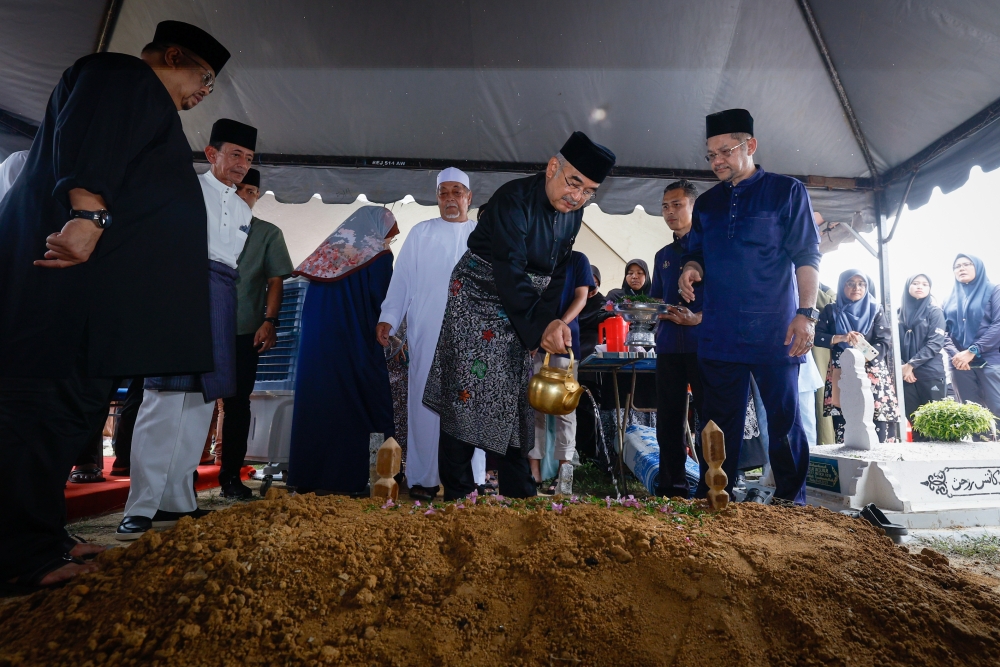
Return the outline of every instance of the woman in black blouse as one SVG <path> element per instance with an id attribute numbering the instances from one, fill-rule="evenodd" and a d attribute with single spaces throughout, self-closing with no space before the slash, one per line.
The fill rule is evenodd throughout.
<path id="1" fill-rule="evenodd" d="M 931 296 L 931 281 L 925 274 L 918 274 L 907 280 L 907 290 L 903 295 L 899 312 L 899 335 L 903 380 L 904 404 L 907 416 L 912 425 L 914 412 L 921 406 L 933 401 L 945 399 L 946 394 L 946 377 L 941 351 L 945 343 L 946 320 L 942 309 L 933 303 Z M 927 441 L 926 437 L 913 430 L 914 441 Z"/>
<path id="2" fill-rule="evenodd" d="M 815 345 L 831 349 L 831 360 L 827 375 L 824 397 L 824 416 L 832 416 L 835 428 L 837 443 L 843 443 L 845 423 L 840 407 L 838 382 L 840 377 L 840 358 L 842 351 L 864 339 L 879 353 L 874 360 L 864 364 L 872 385 L 874 400 L 874 413 L 873 418 L 880 442 L 895 441 L 893 424 L 898 418 L 898 405 L 886 360 L 891 346 L 891 333 L 883 311 L 871 295 L 871 281 L 863 272 L 852 269 L 840 274 L 836 301 L 826 306 L 816 326 Z"/>

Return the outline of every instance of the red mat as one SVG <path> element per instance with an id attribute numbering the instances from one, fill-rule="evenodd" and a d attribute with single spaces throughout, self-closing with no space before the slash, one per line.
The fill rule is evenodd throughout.
<path id="1" fill-rule="evenodd" d="M 103 514 L 124 508 L 130 488 L 130 479 L 126 477 L 115 477 L 110 475 L 114 456 L 105 457 L 104 477 L 106 481 L 98 483 L 78 484 L 66 483 L 65 494 L 68 521 L 73 521 L 81 518 Z M 215 465 L 203 465 L 198 467 L 198 481 L 194 488 L 200 491 L 219 486 L 218 477 L 220 468 Z M 253 471 L 253 466 L 245 466 L 241 471 L 241 476 L 245 481 Z"/>

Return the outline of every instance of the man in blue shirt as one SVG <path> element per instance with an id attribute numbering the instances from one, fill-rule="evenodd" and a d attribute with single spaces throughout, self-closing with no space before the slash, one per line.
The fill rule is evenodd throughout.
<path id="1" fill-rule="evenodd" d="M 698 326 L 702 320 L 702 284 L 695 285 L 695 299 L 687 306 L 682 305 L 676 288 L 683 265 L 683 257 L 688 250 L 693 211 L 698 192 L 693 182 L 682 180 L 669 184 L 664 190 L 662 206 L 663 217 L 674 236 L 674 241 L 657 252 L 654 260 L 650 296 L 663 299 L 672 309 L 661 317 L 656 336 L 657 439 L 660 449 L 658 495 L 687 498 L 690 492 L 685 473 L 687 443 L 684 436 L 684 426 L 688 415 L 687 406 L 688 387 L 690 386 L 696 414 L 701 414 L 702 385 L 698 363 Z"/>
<path id="2" fill-rule="evenodd" d="M 769 455 L 776 486 L 775 499 L 805 503 L 805 481 L 808 468 L 808 446 L 797 410 L 798 368 L 813 345 L 820 254 L 810 199 L 803 183 L 789 177 L 768 173 L 753 164 L 753 156 L 757 147 L 751 114 L 744 109 L 730 109 L 706 117 L 707 160 L 721 182 L 699 197 L 693 210 L 691 235 L 678 290 L 688 303 L 695 301 L 694 283 L 704 281 L 703 322 L 700 326 L 698 352 L 704 388 L 703 419 L 713 421 L 724 431 L 727 457 L 723 468 L 729 479 L 727 490 L 731 493 L 740 452 L 751 372 L 758 385 L 768 418 Z M 697 493 L 703 497 L 708 490 L 702 480 Z"/>

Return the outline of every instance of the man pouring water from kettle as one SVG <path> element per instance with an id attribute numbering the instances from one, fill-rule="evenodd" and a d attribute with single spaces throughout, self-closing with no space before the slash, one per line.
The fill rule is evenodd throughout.
<path id="1" fill-rule="evenodd" d="M 564 353 L 573 342 L 570 329 L 557 312 L 576 235 L 581 227 L 583 208 L 592 198 L 615 164 L 615 155 L 580 132 L 574 132 L 556 155 L 549 160 L 545 172 L 506 183 L 480 208 L 478 224 L 468 239 L 468 249 L 452 272 L 445 315 L 423 398 L 424 405 L 438 413 L 442 421 L 437 462 L 446 500 L 460 498 L 476 489 L 470 462 L 477 447 L 495 455 L 500 495 L 517 498 L 536 496 L 536 485 L 526 457 L 534 444 L 534 413 L 528 402 L 527 390 L 532 368 L 531 351 L 540 347 L 553 354 Z"/>

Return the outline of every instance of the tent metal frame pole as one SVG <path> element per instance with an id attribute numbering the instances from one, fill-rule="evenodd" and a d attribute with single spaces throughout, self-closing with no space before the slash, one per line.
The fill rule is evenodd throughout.
<path id="1" fill-rule="evenodd" d="M 864 237 L 848 223 L 841 223 L 846 225 L 846 228 L 863 246 L 874 258 L 879 259 L 879 252 L 870 245 Z"/>
<path id="2" fill-rule="evenodd" d="M 97 37 L 94 52 L 99 53 L 107 52 L 123 2 L 123 0 L 108 0 L 105 11 L 100 30 Z"/>
<path id="3" fill-rule="evenodd" d="M 846 116 L 855 138 L 863 155 L 873 181 L 877 184 L 878 178 L 878 173 L 867 142 L 833 61 L 829 50 L 823 37 L 808 0 L 797 0 L 799 6 L 808 27 L 816 44 L 818 50 L 833 85 L 837 93 L 843 110 Z"/>
<path id="4" fill-rule="evenodd" d="M 914 170 L 908 182 L 902 197 L 897 208 L 893 225 L 884 241 L 887 245 L 893 238 L 901 217 L 901 215 L 914 181 L 919 170 Z"/>
<path id="5" fill-rule="evenodd" d="M 889 254 L 886 240 L 884 235 L 887 219 L 883 214 L 883 202 L 882 193 L 876 193 L 874 201 L 876 212 L 878 239 L 880 282 L 880 295 L 892 342 L 891 351 L 892 358 L 888 360 L 891 366 L 898 407 L 897 437 L 900 442 L 905 440 L 907 418 L 903 393 L 904 384 L 896 314 L 892 307 Z"/>

